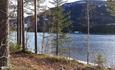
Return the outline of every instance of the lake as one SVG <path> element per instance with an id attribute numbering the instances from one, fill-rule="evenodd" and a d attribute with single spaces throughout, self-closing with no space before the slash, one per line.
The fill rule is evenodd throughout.
<path id="1" fill-rule="evenodd" d="M 89 38 L 90 52 L 89 56 L 90 54 L 90 62 L 93 62 L 94 63 L 96 56 L 96 55 L 101 54 L 104 58 L 105 60 L 106 58 L 106 64 L 110 66 L 115 65 L 115 35 L 90 35 Z M 67 42 L 63 43 L 65 44 L 59 47 L 63 48 L 67 48 L 64 50 L 60 50 L 60 54 L 64 55 L 65 56 L 69 56 L 70 53 L 71 56 L 69 57 L 73 57 L 72 58 L 84 61 L 88 60 L 87 59 L 87 35 L 85 34 L 68 34 L 68 37 L 70 37 Z M 27 38 L 26 41 L 27 39 L 27 44 L 28 44 L 27 46 L 29 50 L 34 51 L 34 34 L 33 32 L 29 32 L 25 34 Z M 53 37 L 49 35 L 53 35 L 55 34 L 50 34 L 46 33 L 45 35 L 48 37 L 45 38 L 46 42 L 45 41 L 47 48 L 45 51 L 48 53 L 52 53 L 52 46 L 51 42 L 52 44 L 51 40 Z M 43 52 L 41 51 L 42 47 L 41 49 L 42 45 L 42 35 L 43 35 L 42 33 L 38 33 L 38 51 L 39 53 Z M 16 42 L 16 32 L 12 32 L 14 33 L 11 33 L 10 38 L 10 40 L 13 40 L 11 41 Z M 54 51 L 54 48 L 53 49 Z"/>

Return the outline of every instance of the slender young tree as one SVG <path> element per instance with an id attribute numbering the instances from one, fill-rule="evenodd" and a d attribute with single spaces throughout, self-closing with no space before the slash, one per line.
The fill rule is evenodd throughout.
<path id="1" fill-rule="evenodd" d="M 37 54 L 38 49 L 37 51 L 38 48 L 37 45 L 38 47 L 37 42 L 37 0 L 34 0 L 34 17 L 35 21 L 34 19 L 35 26 L 35 30 L 34 28 L 35 32 L 35 53 Z"/>
<path id="2" fill-rule="evenodd" d="M 45 12 L 44 13 L 43 20 L 43 24 L 42 33 L 43 31 L 42 40 L 42 50 L 43 52 L 41 53 L 45 53 L 46 47 L 46 40 L 45 42 L 46 37 L 45 34 L 47 26 L 46 24 L 48 24 L 47 21 L 48 19 L 46 15 L 48 14 Z M 43 11 L 46 11 L 46 6 L 47 5 L 43 6 Z"/>
<path id="3" fill-rule="evenodd" d="M 94 13 L 96 6 L 93 5 L 94 2 L 93 2 L 93 0 L 82 0 L 86 2 L 86 9 L 85 9 L 86 11 L 85 11 L 85 19 L 87 20 L 85 21 L 87 23 L 87 44 L 86 44 L 87 49 L 86 50 L 88 51 L 86 53 L 87 64 L 89 64 L 89 61 L 90 61 L 90 56 L 91 56 L 90 49 L 91 47 L 90 47 L 90 28 L 92 27 L 92 23 L 93 23 L 93 21 L 91 21 L 93 17 L 93 13 Z M 95 1 L 95 0 L 94 1 Z"/>
<path id="4" fill-rule="evenodd" d="M 89 0 L 86 0 L 86 12 L 87 24 L 87 64 L 89 64 L 89 52 L 90 54 L 89 50 L 90 46 L 89 40 L 90 36 L 90 20 L 89 7 Z"/>
<path id="5" fill-rule="evenodd" d="M 54 6 L 55 4 L 55 7 L 52 11 L 54 12 L 52 13 L 53 15 L 52 14 L 53 18 L 52 26 L 51 29 L 52 27 L 51 31 L 56 33 L 56 39 L 53 41 L 55 41 L 56 51 L 56 55 L 59 55 L 59 45 L 64 42 L 62 42 L 66 36 L 65 32 L 64 34 L 64 29 L 68 27 L 69 24 L 68 21 L 66 14 L 64 14 L 64 10 L 62 6 L 61 5 L 67 1 L 59 0 L 54 0 L 51 2 Z M 63 38 L 63 39 L 62 40 L 62 38 Z"/>
<path id="6" fill-rule="evenodd" d="M 44 20 L 43 25 L 43 29 L 41 30 L 43 30 L 42 43 L 42 50 L 44 54 L 44 48 L 46 47 L 45 44 L 45 32 L 46 28 L 45 30 L 46 26 L 46 20 L 45 22 L 46 19 L 45 18 L 46 16 L 43 17 Z"/>
<path id="7" fill-rule="evenodd" d="M 1 32 L 0 39 L 0 67 L 1 69 L 0 70 L 2 70 L 3 67 L 8 65 L 7 62 L 8 64 L 7 60 L 8 56 L 8 48 L 7 50 L 8 46 L 7 41 L 8 43 L 7 39 L 8 33 L 8 0 L 0 0 L 0 34 Z"/>

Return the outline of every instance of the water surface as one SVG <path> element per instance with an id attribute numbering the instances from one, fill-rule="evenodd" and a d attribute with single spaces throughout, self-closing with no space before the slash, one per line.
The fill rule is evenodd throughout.
<path id="1" fill-rule="evenodd" d="M 97 54 L 101 54 L 106 60 L 106 64 L 110 66 L 113 65 L 115 65 L 115 35 L 90 35 L 89 40 L 90 50 L 89 48 L 90 52 L 90 62 L 95 62 L 95 59 Z M 69 56 L 69 53 L 71 58 L 72 56 L 72 58 L 81 60 L 86 61 L 87 59 L 87 42 L 88 44 L 87 39 L 88 41 L 87 36 L 86 34 L 68 34 L 68 37 L 70 37 L 67 42 L 64 42 L 66 43 L 62 46 L 59 47 L 64 48 L 66 48 L 66 50 L 60 50 L 60 54 L 63 54 L 65 56 Z M 29 32 L 25 34 L 27 39 L 26 38 L 27 42 L 27 46 L 29 50 L 34 51 L 34 34 L 33 32 Z M 47 36 L 51 36 L 49 37 L 44 38 L 46 39 L 46 45 L 48 49 L 47 48 L 47 52 L 50 53 L 52 50 L 51 46 L 52 47 L 51 43 L 53 42 L 51 42 L 52 36 L 49 35 L 53 35 L 55 34 L 50 34 L 46 33 L 45 35 Z M 42 35 L 43 35 L 42 33 L 38 33 L 38 51 L 39 53 L 43 51 L 41 51 L 42 47 L 41 49 L 42 45 Z M 16 41 L 16 32 L 14 32 L 10 35 L 13 40 L 11 41 Z M 70 48 L 70 52 L 69 50 Z"/>

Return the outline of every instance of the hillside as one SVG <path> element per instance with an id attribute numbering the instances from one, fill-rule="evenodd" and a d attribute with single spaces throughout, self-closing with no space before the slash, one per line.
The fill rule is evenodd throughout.
<path id="1" fill-rule="evenodd" d="M 112 32 L 108 30 L 112 30 L 114 33 L 115 31 L 113 31 L 115 27 L 114 25 L 115 23 L 115 17 L 111 16 L 107 9 L 108 8 L 106 2 L 104 1 L 93 1 L 91 2 L 90 3 L 90 10 L 91 8 L 90 13 L 90 32 L 93 33 L 106 33 L 104 32 L 108 33 L 112 33 Z M 73 26 L 73 30 L 75 31 L 79 30 L 77 31 L 86 32 L 87 32 L 87 25 L 86 21 L 87 23 L 86 14 L 86 3 L 84 2 L 79 1 L 79 2 L 68 3 L 63 5 L 66 12 L 71 11 L 71 19 Z"/>
<path id="2" fill-rule="evenodd" d="M 104 68 L 102 69 L 97 66 L 95 66 L 84 64 L 74 60 L 68 60 L 68 59 L 57 56 L 51 56 L 43 54 L 34 54 L 18 52 L 16 53 L 12 53 L 11 55 L 11 59 L 10 64 L 11 62 L 10 67 L 11 67 L 10 70 L 101 70 L 99 69 L 104 70 L 112 70 L 109 68 Z"/>
<path id="3" fill-rule="evenodd" d="M 12 58 L 11 56 L 11 67 L 12 65 L 11 70 L 85 70 L 85 69 L 87 66 L 83 64 L 79 63 L 75 61 L 71 61 L 71 62 L 65 59 L 59 58 L 59 59 L 56 57 L 52 57 L 47 55 L 37 54 L 39 55 L 34 54 L 20 53 L 14 53 L 16 54 L 11 54 Z"/>
<path id="4" fill-rule="evenodd" d="M 115 34 L 115 17 L 111 15 L 110 16 L 110 12 L 108 12 L 107 2 L 105 1 L 91 1 L 90 4 L 90 33 L 97 34 Z M 86 3 L 83 1 L 75 1 L 77 2 L 67 3 L 63 4 L 62 6 L 64 10 L 64 13 L 72 12 L 70 14 L 70 22 L 72 23 L 71 27 L 69 31 L 73 33 L 75 31 L 79 31 L 83 33 L 87 33 L 87 25 L 86 21 L 87 23 L 86 14 Z M 46 11 L 45 12 L 38 15 L 39 19 L 40 19 L 38 23 L 38 31 L 43 31 L 44 23 L 44 17 L 43 19 L 44 13 L 48 13 L 48 10 Z M 30 31 L 33 31 L 34 26 L 33 25 L 32 20 L 32 16 L 29 16 L 25 18 L 25 23 L 27 23 Z M 47 31 L 51 24 L 52 19 L 50 18 L 53 18 L 49 15 L 48 15 L 45 17 L 49 20 L 47 21 L 45 21 L 47 27 L 44 28 L 46 28 L 46 32 Z M 53 12 L 53 10 L 54 8 L 49 9 Z"/>

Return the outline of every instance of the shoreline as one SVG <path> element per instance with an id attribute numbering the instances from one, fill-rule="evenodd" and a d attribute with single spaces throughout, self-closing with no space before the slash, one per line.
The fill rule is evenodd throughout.
<path id="1" fill-rule="evenodd" d="M 64 58 L 71 61 L 73 60 L 79 63 L 86 65 L 97 66 L 98 64 L 93 63 L 89 62 L 89 64 L 86 63 L 88 62 L 80 60 L 72 58 L 72 57 L 60 56 L 56 56 L 52 54 L 47 54 L 48 56 L 53 57 Z M 104 64 L 104 67 L 107 68 L 113 68 L 111 66 L 107 65 Z"/>
<path id="2" fill-rule="evenodd" d="M 99 64 L 91 63 L 90 61 L 88 65 L 86 61 L 84 61 L 80 60 L 69 57 L 64 57 L 68 59 L 69 58 L 72 60 L 74 60 L 78 62 L 86 65 L 97 66 Z M 112 67 L 108 65 L 104 65 L 105 68 L 112 68 Z"/>

